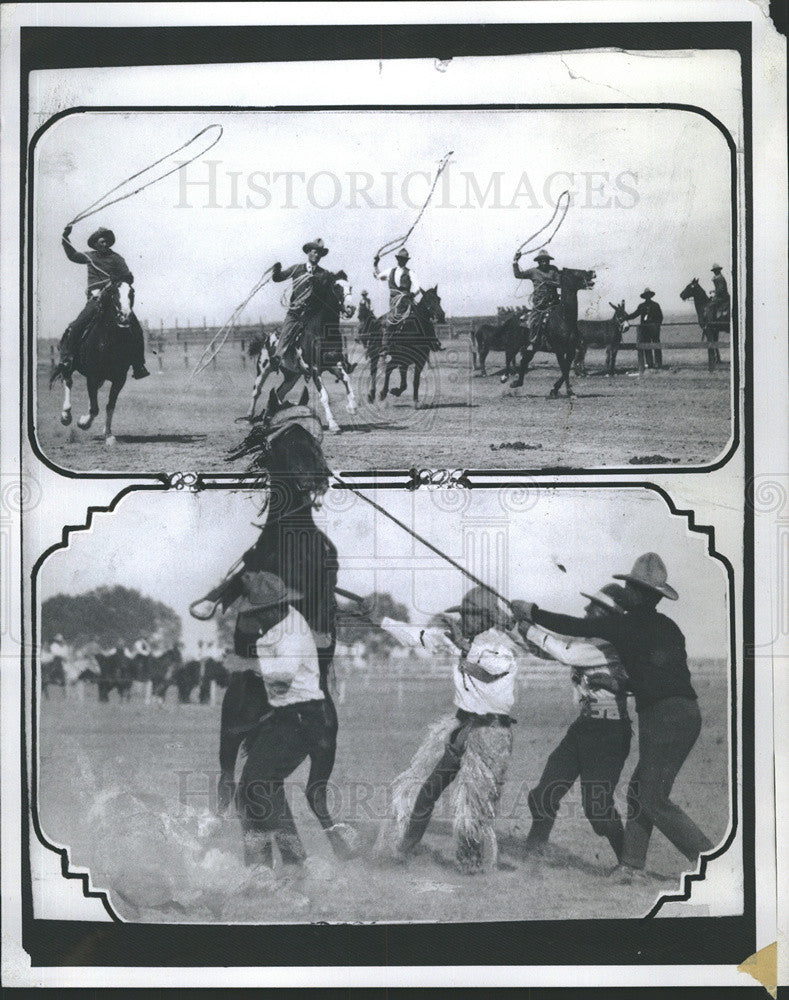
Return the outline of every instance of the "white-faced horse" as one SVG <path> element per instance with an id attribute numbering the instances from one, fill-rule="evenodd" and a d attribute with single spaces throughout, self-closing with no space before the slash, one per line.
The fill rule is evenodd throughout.
<path id="1" fill-rule="evenodd" d="M 86 378 L 90 412 L 79 417 L 77 424 L 81 430 L 88 430 L 99 412 L 98 392 L 105 381 L 111 382 L 105 413 L 104 439 L 107 446 L 116 443 L 112 431 L 112 420 L 118 396 L 125 383 L 132 360 L 132 337 L 130 329 L 134 296 L 133 287 L 125 282 L 109 282 L 99 291 L 97 312 L 78 344 L 74 346 L 74 368 Z M 64 376 L 64 398 L 60 422 L 67 427 L 72 422 L 71 405 L 72 375 Z"/>

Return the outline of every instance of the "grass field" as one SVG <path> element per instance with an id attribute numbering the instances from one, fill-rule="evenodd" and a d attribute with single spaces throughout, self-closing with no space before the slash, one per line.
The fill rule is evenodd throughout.
<path id="1" fill-rule="evenodd" d="M 548 399 L 548 392 L 559 373 L 554 358 L 541 354 L 520 390 L 501 385 L 497 376 L 503 355 L 490 355 L 487 379 L 473 372 L 468 340 L 446 341 L 445 352 L 432 355 L 432 367 L 424 373 L 420 397 L 425 408 L 414 410 L 410 387 L 404 396 L 369 405 L 366 400 L 369 372 L 358 344 L 351 349 L 352 358 L 361 362 L 351 377 L 360 407 L 354 416 L 345 411 L 345 390 L 328 375 L 325 381 L 341 434 L 325 436 L 324 447 L 330 466 L 337 471 L 426 468 L 505 469 L 578 468 L 709 463 L 723 451 L 731 434 L 729 361 L 712 374 L 707 371 L 705 350 L 665 352 L 666 369 L 635 378 L 635 352 L 620 352 L 618 377 L 603 377 L 603 351 L 591 349 L 587 357 L 590 377 L 574 379 L 575 398 Z M 76 375 L 73 396 L 74 424 L 61 427 L 62 388 L 48 391 L 49 359 L 42 359 L 38 369 L 37 434 L 44 455 L 66 469 L 142 472 L 210 471 L 243 471 L 242 463 L 229 464 L 225 457 L 243 436 L 243 426 L 233 422 L 247 411 L 254 375 L 253 364 L 242 367 L 238 345 L 228 345 L 216 364 L 194 379 L 188 377 L 201 352 L 192 345 L 189 368 L 175 348 L 166 351 L 161 371 L 156 357 L 148 358 L 152 377 L 141 382 L 129 381 L 120 396 L 113 427 L 118 443 L 109 451 L 102 440 L 103 414 L 86 433 L 76 428 L 76 418 L 88 410 L 84 380 Z M 684 327 L 675 329 L 673 338 L 687 342 L 691 336 Z M 664 327 L 664 340 L 672 340 L 672 330 Z"/>
<path id="2" fill-rule="evenodd" d="M 43 829 L 55 844 L 69 846 L 72 863 L 90 868 L 95 886 L 107 889 L 118 914 L 130 920 L 209 922 L 481 921 L 639 916 L 648 911 L 661 890 L 674 891 L 686 862 L 658 832 L 653 836 L 647 867 L 657 877 L 646 887 L 623 887 L 606 878 L 615 862 L 607 843 L 595 837 L 582 814 L 577 788 L 565 799 L 552 837 L 556 852 L 550 862 L 524 860 L 520 850 L 528 825 L 526 795 L 575 712 L 566 674 L 525 673 L 521 678 L 514 751 L 498 818 L 501 858 L 515 867 L 468 879 L 448 867 L 450 844 L 447 795 L 438 805 L 421 852 L 405 867 L 381 868 L 366 853 L 342 866 L 333 860 L 329 847 L 299 788 L 292 788 L 293 812 L 311 859 L 297 881 L 275 877 L 269 885 L 245 885 L 238 824 L 233 817 L 212 831 L 203 829 L 216 774 L 219 706 L 146 707 L 142 702 L 99 704 L 92 689 L 84 702 L 62 699 L 58 690 L 41 707 L 39 812 Z M 408 764 L 429 723 L 450 709 L 451 685 L 449 678 L 384 679 L 372 669 L 369 675 L 351 674 L 345 683 L 333 793 L 335 814 L 353 822 L 368 840 L 374 834 L 390 780 Z M 728 743 L 727 668 L 722 660 L 691 664 L 704 721 L 701 737 L 678 778 L 672 797 L 696 819 L 715 843 L 723 839 L 728 823 Z M 635 737 L 619 795 L 636 761 Z M 290 779 L 298 785 L 305 780 L 305 765 Z"/>

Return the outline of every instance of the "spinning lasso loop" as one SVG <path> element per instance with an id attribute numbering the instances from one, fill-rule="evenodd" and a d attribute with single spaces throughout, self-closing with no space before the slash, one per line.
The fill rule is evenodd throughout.
<path id="1" fill-rule="evenodd" d="M 405 235 L 396 238 L 382 245 L 374 256 L 379 259 L 403 247 L 419 222 L 425 210 L 431 199 L 437 184 L 439 178 L 454 151 L 450 150 L 441 160 L 430 190 L 427 197 L 414 222 Z"/>
<path id="2" fill-rule="evenodd" d="M 551 226 L 559 213 L 561 214 L 553 230 L 548 238 L 543 242 L 537 246 L 530 248 L 529 252 L 537 251 L 547 246 L 555 236 L 563 222 L 565 218 L 570 205 L 570 195 L 569 190 L 565 190 L 559 196 L 552 215 L 547 223 L 527 238 L 518 248 L 518 253 L 523 253 L 526 246 L 533 240 Z"/>
<path id="3" fill-rule="evenodd" d="M 72 226 L 78 222 L 112 205 L 127 199 L 188 165 L 209 151 L 219 140 L 223 133 L 222 125 L 214 124 L 208 126 L 193 136 L 190 140 L 144 168 L 128 177 L 104 194 L 71 220 L 67 225 Z M 208 146 L 196 153 L 188 159 L 158 176 L 148 180 L 133 190 L 106 201 L 106 199 L 125 185 L 147 173 L 173 156 L 190 146 L 202 136 L 215 128 L 219 132 Z"/>
<path id="4" fill-rule="evenodd" d="M 189 379 L 199 374 L 214 360 L 224 345 L 242 313 L 251 300 L 270 280 L 274 267 L 270 266 L 260 277 L 244 300 L 239 304 L 229 318 L 217 332 L 204 350 L 195 368 L 190 375 Z"/>

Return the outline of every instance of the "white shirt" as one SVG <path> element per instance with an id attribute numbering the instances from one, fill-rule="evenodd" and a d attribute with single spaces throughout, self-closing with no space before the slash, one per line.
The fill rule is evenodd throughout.
<path id="1" fill-rule="evenodd" d="M 319 686 L 319 671 L 317 650 L 311 629 L 302 615 L 290 606 L 286 618 L 256 640 L 257 666 L 264 680 L 269 702 L 273 708 L 310 700 L 324 700 L 324 695 Z"/>
<path id="2" fill-rule="evenodd" d="M 410 268 L 408 269 L 411 282 L 410 292 L 414 295 L 423 291 L 421 284 L 415 273 Z M 394 277 L 395 283 L 399 286 L 404 269 L 398 265 L 394 270 Z M 390 271 L 380 274 L 376 268 L 375 275 L 380 281 L 388 281 Z"/>
<path id="3" fill-rule="evenodd" d="M 433 653 L 450 652 L 459 658 L 453 668 L 453 680 L 455 691 L 454 703 L 456 707 L 474 714 L 509 714 L 515 701 L 515 680 L 518 665 L 515 655 L 516 645 L 505 632 L 497 628 L 491 628 L 475 637 L 466 656 L 441 627 L 424 628 L 384 618 L 380 625 L 404 645 L 415 647 L 420 644 Z M 471 676 L 464 667 L 468 664 L 477 665 L 490 675 L 490 680 Z"/>
<path id="4" fill-rule="evenodd" d="M 526 633 L 526 638 L 554 659 L 575 669 L 573 680 L 574 694 L 581 714 L 593 718 L 614 719 L 629 718 L 627 711 L 627 695 L 624 691 L 618 695 L 594 682 L 600 681 L 618 686 L 613 679 L 612 668 L 621 667 L 621 662 L 615 649 L 608 641 L 598 638 L 575 638 L 560 636 L 532 623 Z"/>

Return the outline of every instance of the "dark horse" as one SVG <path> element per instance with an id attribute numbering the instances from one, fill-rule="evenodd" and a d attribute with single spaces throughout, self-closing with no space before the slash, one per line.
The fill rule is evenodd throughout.
<path id="1" fill-rule="evenodd" d="M 550 307 L 536 337 L 522 354 L 518 377 L 511 383 L 515 387 L 521 386 L 529 364 L 537 350 L 555 353 L 562 374 L 550 391 L 550 398 L 556 398 L 562 385 L 566 385 L 567 396 L 573 395 L 569 377 L 574 358 L 580 342 L 580 335 L 578 327 L 578 290 L 593 288 L 596 276 L 594 271 L 566 268 L 560 272 L 560 302 Z"/>
<path id="2" fill-rule="evenodd" d="M 133 287 L 125 282 L 108 282 L 100 291 L 98 312 L 75 349 L 74 368 L 86 378 L 90 412 L 78 418 L 77 424 L 83 430 L 89 429 L 99 412 L 98 391 L 107 380 L 111 383 L 106 407 L 104 435 L 106 444 L 111 446 L 116 442 L 112 432 L 112 421 L 117 399 L 125 383 L 132 360 L 131 333 L 129 327 L 134 297 Z M 64 399 L 60 422 L 67 427 L 72 422 L 71 405 L 72 375 L 62 376 L 60 369 L 56 369 L 50 381 L 50 387 L 59 376 L 64 378 Z"/>
<path id="3" fill-rule="evenodd" d="M 336 587 L 338 568 L 337 549 L 315 523 L 314 516 L 328 487 L 330 474 L 320 444 L 321 427 L 307 406 L 306 388 L 298 405 L 280 403 L 276 393 L 272 391 L 263 419 L 255 425 L 232 458 L 251 456 L 251 470 L 263 473 L 267 499 L 261 512 L 267 514 L 259 539 L 240 559 L 241 568 L 205 599 L 217 601 L 225 611 L 244 594 L 243 575 L 249 571 L 274 573 L 303 597 L 292 603 L 310 625 L 317 648 L 326 735 L 311 752 L 305 797 L 325 831 L 335 852 L 342 857 L 347 854 L 347 829 L 334 821 L 328 807 L 327 784 L 333 769 L 336 751 L 337 715 L 328 685 L 336 640 Z M 252 659 L 248 670 L 232 671 L 221 708 L 219 810 L 224 813 L 234 798 L 236 759 L 244 741 L 254 742 L 258 722 L 271 710 L 263 681 Z M 238 618 L 235 641 L 236 653 L 248 646 Z"/>
<path id="4" fill-rule="evenodd" d="M 576 354 L 574 369 L 576 375 L 588 375 L 584 364 L 588 344 L 606 347 L 606 354 L 604 372 L 606 376 L 614 376 L 616 372 L 616 358 L 624 333 L 629 327 L 626 316 L 625 300 L 618 304 L 608 302 L 614 312 L 613 318 L 605 320 L 578 320 L 578 326 L 580 337 L 580 344 Z"/>
<path id="5" fill-rule="evenodd" d="M 471 332 L 473 368 L 478 369 L 481 377 L 487 376 L 485 364 L 489 351 L 503 351 L 505 355 L 505 368 L 500 378 L 501 383 L 506 382 L 511 374 L 515 373 L 516 356 L 528 347 L 528 331 L 524 323 L 526 310 L 500 306 L 498 310 L 498 323 L 484 323 Z"/>
<path id="6" fill-rule="evenodd" d="M 388 395 L 390 378 L 393 371 L 398 368 L 400 375 L 400 386 L 391 390 L 391 395 L 400 396 L 407 388 L 407 370 L 410 365 L 414 365 L 413 388 L 414 406 L 419 407 L 419 390 L 422 372 L 428 360 L 436 338 L 434 323 L 444 323 L 446 319 L 437 290 L 435 286 L 423 291 L 420 301 L 411 303 L 408 315 L 396 328 L 388 333 L 386 347 L 382 346 L 383 336 L 379 339 L 371 335 L 366 348 L 371 370 L 371 381 L 368 399 L 374 401 L 378 360 L 384 354 L 388 354 L 385 369 L 384 382 L 380 397 L 381 401 Z"/>
<path id="7" fill-rule="evenodd" d="M 712 301 L 699 283 L 696 277 L 680 292 L 680 298 L 685 301 L 692 297 L 697 314 L 698 322 L 702 332 L 702 339 L 712 344 L 718 344 L 720 331 L 729 332 L 729 319 L 719 319 L 714 313 Z M 716 346 L 708 350 L 708 368 L 712 372 L 721 361 L 720 352 Z"/>
<path id="8" fill-rule="evenodd" d="M 341 271 L 335 275 L 328 273 L 322 281 L 316 281 L 304 311 L 301 334 L 294 348 L 269 364 L 280 368 L 284 378 L 277 390 L 278 400 L 283 401 L 301 377 L 318 391 L 330 433 L 338 433 L 340 429 L 331 411 L 328 395 L 321 378 L 322 373 L 328 371 L 346 387 L 348 412 L 355 413 L 357 409 L 353 388 L 349 376 L 357 366 L 350 363 L 345 351 L 340 319 L 353 317 L 355 306 L 344 302 L 349 289 L 345 272 Z M 252 404 L 246 419 L 253 419 L 255 403 L 260 394 L 267 374 L 261 371 L 256 381 Z"/>
<path id="9" fill-rule="evenodd" d="M 136 669 L 135 658 L 128 657 L 123 647 L 118 647 L 108 652 L 98 652 L 94 654 L 100 672 L 97 680 L 98 690 L 98 701 L 103 702 L 108 702 L 110 692 L 115 688 L 121 700 L 129 700 L 131 696 L 132 685 L 136 677 Z"/>

